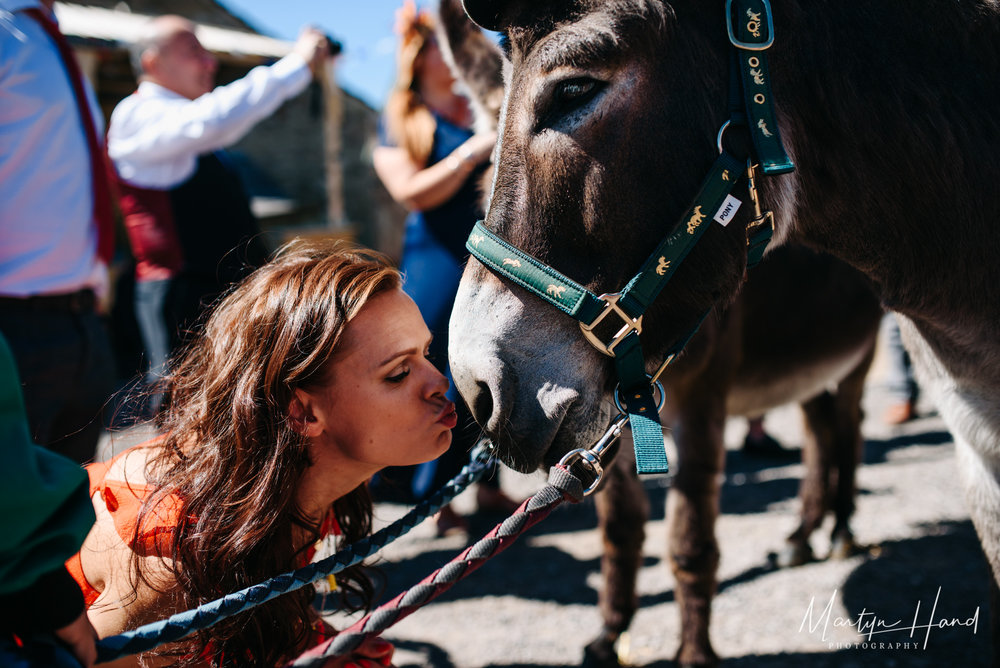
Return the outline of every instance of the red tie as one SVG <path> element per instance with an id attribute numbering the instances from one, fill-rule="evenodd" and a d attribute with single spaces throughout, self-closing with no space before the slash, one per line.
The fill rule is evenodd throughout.
<path id="1" fill-rule="evenodd" d="M 98 257 L 108 265 L 112 257 L 114 248 L 114 221 L 108 159 L 98 139 L 96 128 L 84 87 L 82 72 L 68 42 L 55 23 L 43 10 L 36 8 L 23 10 L 38 22 L 49 35 L 58 48 L 74 92 L 90 155 L 94 205 L 93 214 L 98 230 Z"/>

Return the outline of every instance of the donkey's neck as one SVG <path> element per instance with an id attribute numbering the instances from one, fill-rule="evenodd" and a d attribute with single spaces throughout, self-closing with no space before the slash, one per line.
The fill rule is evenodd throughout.
<path id="1" fill-rule="evenodd" d="M 765 195 L 778 202 L 794 202 L 790 215 L 782 216 L 783 232 L 848 261 L 875 281 L 886 304 L 932 329 L 995 327 L 1000 320 L 1000 287 L 994 283 L 1000 201 L 994 175 L 1000 173 L 1000 128 L 995 116 L 1000 99 L 995 82 L 1000 81 L 1000 22 L 996 6 L 922 1 L 905 4 L 878 0 L 803 8 L 801 0 L 774 0 L 777 42 L 772 57 L 773 88 L 784 138 L 798 167 L 793 176 L 764 180 Z"/>

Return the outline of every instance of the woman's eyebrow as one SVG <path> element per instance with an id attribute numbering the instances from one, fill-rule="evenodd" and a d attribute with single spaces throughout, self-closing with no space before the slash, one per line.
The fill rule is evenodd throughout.
<path id="1" fill-rule="evenodd" d="M 424 350 L 429 347 L 433 339 L 433 336 L 429 336 L 423 349 L 419 349 L 415 347 L 410 348 L 400 351 L 394 353 L 378 364 L 378 369 L 401 357 L 413 355 L 423 355 Z"/>
<path id="2" fill-rule="evenodd" d="M 394 361 L 399 358 L 417 354 L 420 352 L 415 348 L 410 348 L 405 350 L 394 353 L 378 364 L 378 368 L 384 366 Z"/>

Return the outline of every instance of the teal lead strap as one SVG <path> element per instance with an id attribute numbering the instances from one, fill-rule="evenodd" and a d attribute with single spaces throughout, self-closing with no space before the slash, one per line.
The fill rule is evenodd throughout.
<path id="1" fill-rule="evenodd" d="M 667 473 L 669 469 L 662 429 L 653 390 L 645 371 L 645 361 L 638 334 L 631 332 L 616 349 L 615 364 L 619 379 L 620 394 L 623 403 L 622 407 L 628 415 L 632 433 L 637 474 Z"/>

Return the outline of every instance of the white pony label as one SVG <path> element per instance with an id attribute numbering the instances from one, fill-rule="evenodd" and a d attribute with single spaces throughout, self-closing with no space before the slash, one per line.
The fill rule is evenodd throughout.
<path id="1" fill-rule="evenodd" d="M 715 215 L 714 220 L 725 226 L 729 223 L 738 210 L 741 205 L 741 201 L 731 195 L 727 195 L 726 199 Z"/>

